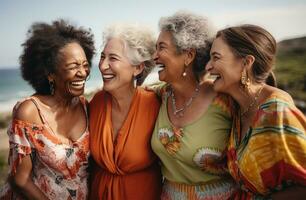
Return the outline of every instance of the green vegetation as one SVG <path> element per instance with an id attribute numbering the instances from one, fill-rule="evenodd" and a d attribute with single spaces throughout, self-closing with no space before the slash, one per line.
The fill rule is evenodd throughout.
<path id="1" fill-rule="evenodd" d="M 306 36 L 301 38 L 297 38 L 288 40 L 281 41 L 278 45 L 278 50 L 276 62 L 275 72 L 277 80 L 278 87 L 286 91 L 291 94 L 293 98 L 299 102 L 305 102 L 303 103 L 298 103 L 298 107 L 305 112 L 306 110 L 306 67 Z"/>
<path id="2" fill-rule="evenodd" d="M 7 128 L 9 123 L 11 119 L 11 114 L 7 113 L 0 113 L 0 129 L 5 128 Z"/>

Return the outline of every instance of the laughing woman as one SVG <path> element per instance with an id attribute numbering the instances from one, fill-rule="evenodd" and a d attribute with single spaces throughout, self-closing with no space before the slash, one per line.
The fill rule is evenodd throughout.
<path id="1" fill-rule="evenodd" d="M 241 189 L 236 195 L 235 199 L 264 199 L 268 198 L 277 199 L 305 199 L 306 189 L 306 119 L 303 113 L 298 110 L 289 94 L 277 88 L 265 84 L 265 82 L 271 72 L 276 52 L 276 42 L 272 35 L 262 28 L 254 25 L 244 25 L 242 26 L 232 27 L 219 31 L 216 38 L 213 43 L 211 51 L 211 59 L 206 68 L 212 74 L 218 77 L 214 83 L 214 90 L 230 94 L 237 101 L 237 111 L 234 115 L 234 121 L 230 141 L 228 155 L 228 165 L 231 174 L 239 185 Z"/>
<path id="2" fill-rule="evenodd" d="M 85 98 L 80 96 L 83 94 L 85 81 L 90 72 L 91 59 L 94 53 L 93 36 L 90 32 L 82 28 L 75 27 L 62 20 L 50 24 L 37 23 L 32 26 L 29 32 L 29 37 L 23 45 L 23 53 L 20 58 L 22 76 L 35 89 L 35 94 L 16 104 L 13 111 L 13 119 L 8 130 L 10 146 L 9 161 L 10 166 L 9 181 L 0 192 L 0 199 L 75 199 L 82 200 L 87 198 L 88 190 L 88 177 L 89 137 L 86 104 Z"/>
<path id="3" fill-rule="evenodd" d="M 91 184 L 91 192 L 90 199 L 117 200 L 129 199 L 138 200 L 146 199 L 151 200 L 159 199 L 161 187 L 161 176 L 156 157 L 151 149 L 150 140 L 154 127 L 160 104 L 155 94 L 136 86 L 141 84 L 150 71 L 154 64 L 152 57 L 155 47 L 154 38 L 151 32 L 145 27 L 129 25 L 112 26 L 104 33 L 105 43 L 104 49 L 101 54 L 99 66 L 104 81 L 103 90 L 97 93 L 90 103 L 90 147 L 95 164 Z"/>
<path id="4" fill-rule="evenodd" d="M 154 57 L 156 64 L 160 67 L 159 75 L 159 79 L 168 83 L 161 89 L 162 103 L 151 141 L 153 150 L 159 157 L 161 161 L 162 173 L 165 179 L 162 192 L 162 199 L 227 199 L 231 196 L 235 189 L 234 183 L 227 173 L 225 156 L 231 125 L 230 106 L 230 101 L 226 96 L 218 94 L 213 91 L 212 85 L 208 82 L 201 84 L 199 81 L 203 74 L 205 65 L 209 59 L 209 51 L 211 42 L 214 32 L 206 18 L 195 14 L 181 11 L 174 14 L 173 16 L 162 18 L 159 25 L 161 30 L 156 45 L 157 48 Z"/>

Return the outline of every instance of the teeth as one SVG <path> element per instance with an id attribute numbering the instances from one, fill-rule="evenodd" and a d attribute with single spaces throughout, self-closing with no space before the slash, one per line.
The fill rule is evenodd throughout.
<path id="1" fill-rule="evenodd" d="M 214 74 L 210 74 L 208 77 L 208 79 L 215 81 L 216 79 L 220 78 L 220 75 Z"/>
<path id="2" fill-rule="evenodd" d="M 79 86 L 84 85 L 85 81 L 86 80 L 81 80 L 83 81 L 73 81 L 71 84 L 74 86 Z"/>
<path id="3" fill-rule="evenodd" d="M 112 75 L 106 74 L 102 76 L 104 77 L 102 78 L 109 79 L 114 77 L 114 75 Z"/>
<path id="4" fill-rule="evenodd" d="M 162 64 L 158 64 L 154 67 L 159 68 L 163 68 L 166 67 Z"/>
<path id="5" fill-rule="evenodd" d="M 158 71 L 159 72 L 163 71 L 165 67 L 165 65 L 161 64 L 157 64 L 155 67 Z"/>

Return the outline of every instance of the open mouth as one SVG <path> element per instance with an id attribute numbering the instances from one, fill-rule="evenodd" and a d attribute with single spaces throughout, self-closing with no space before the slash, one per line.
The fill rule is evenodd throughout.
<path id="1" fill-rule="evenodd" d="M 158 71 L 158 72 L 163 71 L 165 67 L 165 65 L 161 64 L 156 64 L 155 68 L 156 67 Z"/>
<path id="2" fill-rule="evenodd" d="M 79 87 L 77 88 L 84 87 L 85 83 L 85 80 L 81 80 L 79 81 L 75 81 L 71 82 L 71 85 L 74 87 Z"/>
<path id="3" fill-rule="evenodd" d="M 214 81 L 214 82 L 221 78 L 222 77 L 218 74 L 209 74 L 208 79 Z"/>
<path id="4" fill-rule="evenodd" d="M 114 78 L 116 76 L 112 74 L 102 74 L 102 77 L 104 81 L 110 80 Z"/>

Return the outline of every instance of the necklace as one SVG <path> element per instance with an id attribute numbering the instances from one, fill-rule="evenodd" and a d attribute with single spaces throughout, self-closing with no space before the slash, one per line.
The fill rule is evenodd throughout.
<path id="1" fill-rule="evenodd" d="M 176 101 L 173 89 L 171 87 L 171 92 L 170 90 L 171 96 L 172 108 L 174 116 L 179 117 L 183 117 L 184 115 L 185 110 L 191 105 L 195 97 L 198 95 L 199 91 L 199 86 L 200 88 L 199 84 L 198 84 L 194 91 L 192 95 L 184 104 L 181 108 L 177 108 L 176 103 Z"/>
<path id="2" fill-rule="evenodd" d="M 263 88 L 263 86 L 262 86 L 255 95 L 254 99 L 253 100 L 249 105 L 246 110 L 241 113 L 241 117 L 245 117 L 245 116 L 250 110 L 250 109 L 254 107 L 254 105 L 256 105 L 258 97 L 259 99 L 259 95 L 260 95 Z"/>

